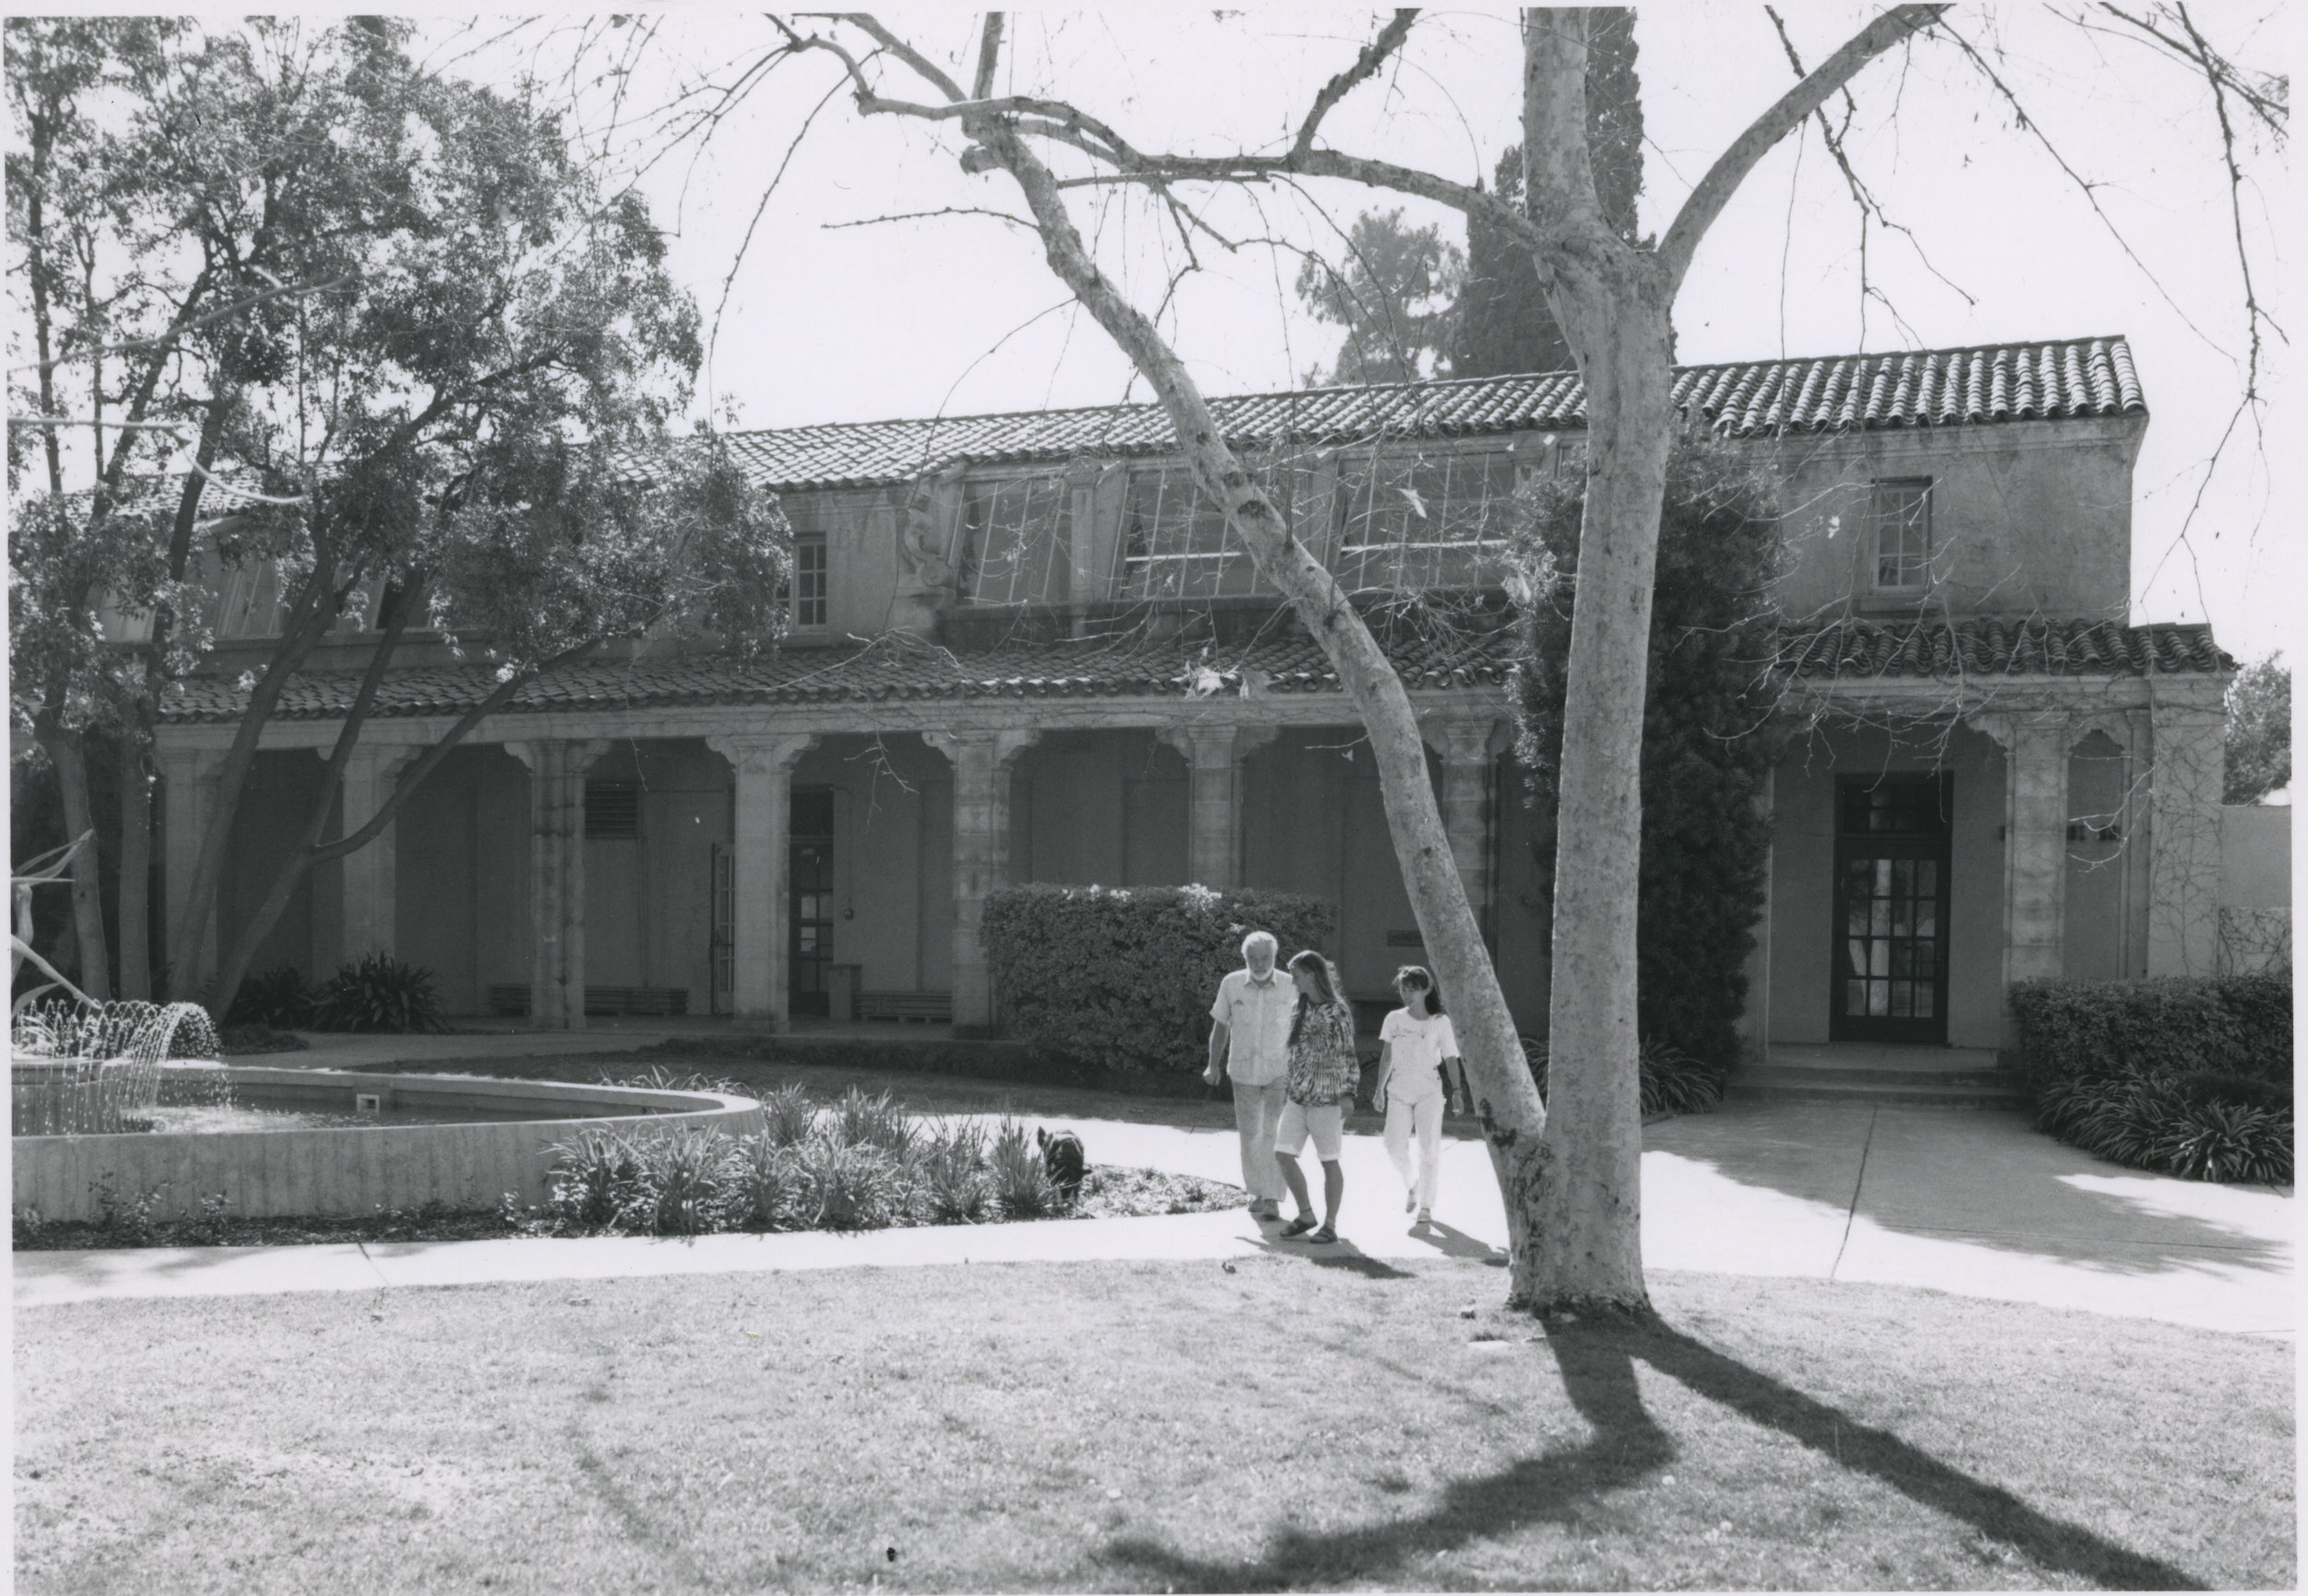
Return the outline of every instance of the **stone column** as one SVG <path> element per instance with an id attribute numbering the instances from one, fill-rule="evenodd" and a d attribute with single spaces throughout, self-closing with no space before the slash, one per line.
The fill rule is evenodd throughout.
<path id="1" fill-rule="evenodd" d="M 189 897 L 201 846 L 214 810 L 217 786 L 226 757 L 223 750 L 175 748 L 161 745 L 153 751 L 163 779 L 164 906 L 162 922 L 172 935 L 179 913 Z M 220 953 L 216 904 L 212 898 L 203 920 L 194 968 L 168 971 L 168 994 L 175 1000 L 189 1000 L 215 975 Z"/>
<path id="2" fill-rule="evenodd" d="M 757 1028 L 784 1029 L 787 1024 L 790 820 L 791 774 L 795 765 L 818 738 L 812 735 L 752 736 L 726 735 L 705 740 L 733 766 L 736 791 L 732 979 L 733 1012 L 740 1024 Z"/>
<path id="3" fill-rule="evenodd" d="M 1426 741 L 1442 758 L 1439 809 L 1462 887 L 1487 944 L 1495 936 L 1490 911 L 1495 832 L 1492 811 L 1492 787 L 1495 777 L 1494 744 L 1498 723 L 1491 718 L 1437 721 L 1421 727 Z"/>
<path id="4" fill-rule="evenodd" d="M 956 1035 L 990 1034 L 995 1017 L 990 967 L 982 942 L 982 915 L 986 894 L 1007 880 L 1010 778 L 1014 759 L 1040 738 L 1039 730 L 1020 728 L 989 732 L 924 732 L 924 741 L 947 756 L 955 772 L 953 832 L 954 917 L 952 938 L 953 1020 Z"/>
<path id="5" fill-rule="evenodd" d="M 531 771 L 531 917 L 533 945 L 530 1018 L 534 1026 L 546 1029 L 579 1029 L 584 1027 L 584 773 L 607 746 L 601 742 L 539 739 L 503 745 Z"/>
<path id="6" fill-rule="evenodd" d="M 2208 686 L 2190 685 L 2158 698 L 2151 707 L 2150 825 L 2147 966 L 2149 976 L 2214 975 L 2218 958 L 2225 722 L 2218 678 L 2207 678 Z"/>
<path id="7" fill-rule="evenodd" d="M 1220 890 L 1243 884 L 1243 758 L 1277 736 L 1277 727 L 1207 723 L 1160 728 L 1158 734 L 1185 758 L 1189 773 L 1188 820 L 1188 879 L 1197 883 Z"/>
<path id="8" fill-rule="evenodd" d="M 341 858 L 343 913 L 342 958 L 351 961 L 372 952 L 391 956 L 396 953 L 397 821 L 388 823 L 370 842 Z M 350 836 L 366 825 L 391 797 L 402 774 L 424 750 L 407 746 L 362 744 L 353 750 L 341 778 L 341 836 Z"/>
<path id="9" fill-rule="evenodd" d="M 2004 827 L 2003 972 L 2006 988 L 2022 979 L 2060 977 L 2064 969 L 2064 917 L 2067 868 L 2068 786 L 2071 740 L 2069 716 L 2064 710 L 2050 709 L 1972 715 L 1972 722 L 2004 749 L 2006 768 L 2006 818 Z"/>

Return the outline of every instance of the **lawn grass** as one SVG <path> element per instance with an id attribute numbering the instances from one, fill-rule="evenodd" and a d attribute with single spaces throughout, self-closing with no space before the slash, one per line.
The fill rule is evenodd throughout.
<path id="1" fill-rule="evenodd" d="M 2290 1345 L 1904 1290 L 1702 1276 L 1655 1277 L 1660 1326 L 1537 1326 L 1497 1310 L 1498 1272 L 1451 1261 L 1409 1268 L 1276 1257 L 1237 1263 L 981 1266 L 516 1285 L 382 1293 L 97 1302 L 17 1314 L 17 1578 L 19 1591 L 531 1590 L 557 1595 L 725 1590 L 1180 1590 L 1675 1587 L 2278 1587 L 2295 1582 Z"/>

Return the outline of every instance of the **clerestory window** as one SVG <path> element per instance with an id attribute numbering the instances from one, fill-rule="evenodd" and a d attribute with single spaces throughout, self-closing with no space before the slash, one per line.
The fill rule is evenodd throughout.
<path id="1" fill-rule="evenodd" d="M 964 501 L 964 590 L 970 603 L 989 605 L 1063 603 L 1070 589 L 1070 497 L 1063 476 L 1037 476 L 968 484 Z"/>
<path id="2" fill-rule="evenodd" d="M 1873 588 L 1881 594 L 1919 593 L 1929 585 L 1932 548 L 1930 506 L 1931 478 L 1881 479 L 1872 484 L 1870 515 L 1873 533 Z"/>
<path id="3" fill-rule="evenodd" d="M 1418 457 L 1341 460 L 1341 485 L 1346 505 L 1334 570 L 1347 591 L 1401 590 L 1475 585 L 1488 579 L 1508 535 L 1508 510 L 1516 488 L 1515 458 L 1505 451 L 1452 452 Z"/>
<path id="4" fill-rule="evenodd" d="M 1252 594 L 1258 581 L 1251 556 L 1229 527 L 1221 509 L 1201 493 L 1185 467 L 1134 472 L 1127 489 L 1122 543 L 1122 595 L 1130 598 L 1200 598 Z M 1295 474 L 1287 468 L 1262 472 L 1262 485 L 1286 518 L 1292 513 L 1291 488 Z"/>

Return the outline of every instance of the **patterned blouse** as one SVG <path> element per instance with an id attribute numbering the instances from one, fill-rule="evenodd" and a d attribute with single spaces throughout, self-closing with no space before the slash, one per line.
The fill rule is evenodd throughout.
<path id="1" fill-rule="evenodd" d="M 1316 1008 L 1302 995 L 1300 1002 L 1304 1015 L 1296 1038 L 1289 1045 L 1287 1098 L 1304 1107 L 1334 1106 L 1352 1100 L 1359 1084 L 1360 1063 L 1356 1050 L 1352 1010 L 1345 1003 Z"/>

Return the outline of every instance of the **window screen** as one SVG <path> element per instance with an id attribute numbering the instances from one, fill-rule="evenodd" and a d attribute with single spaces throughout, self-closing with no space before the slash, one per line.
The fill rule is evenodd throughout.
<path id="1" fill-rule="evenodd" d="M 1927 586 L 1931 555 L 1930 478 L 1880 480 L 1872 488 L 1872 517 L 1875 537 L 1875 587 L 1880 590 L 1917 590 Z"/>
<path id="2" fill-rule="evenodd" d="M 965 588 L 970 602 L 990 605 L 1060 603 L 1068 593 L 1070 532 L 1069 496 L 1063 477 L 1039 476 L 1006 481 L 969 484 L 965 496 Z"/>
<path id="3" fill-rule="evenodd" d="M 1506 452 L 1439 454 L 1422 459 L 1341 462 L 1346 509 L 1334 570 L 1343 586 L 1352 591 L 1473 585 L 1484 580 L 1485 568 L 1504 545 L 1507 510 L 1515 490 L 1515 460 Z"/>

